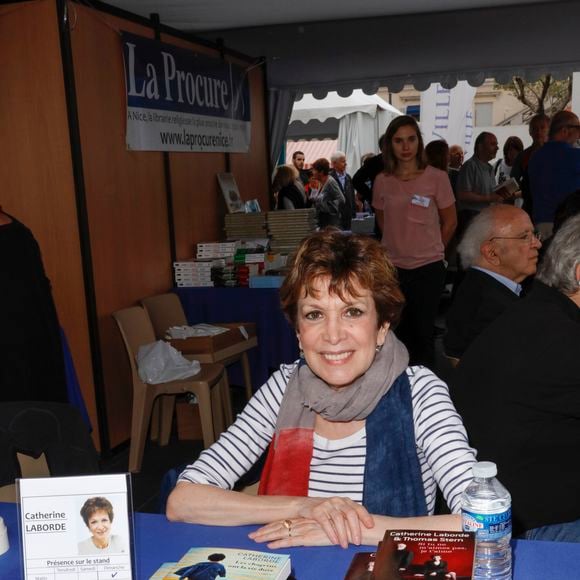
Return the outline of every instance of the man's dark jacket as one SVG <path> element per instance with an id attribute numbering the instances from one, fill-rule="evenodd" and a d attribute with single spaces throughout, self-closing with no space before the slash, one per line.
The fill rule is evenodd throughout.
<path id="1" fill-rule="evenodd" d="M 471 443 L 478 451 L 478 460 L 494 461 L 498 467 L 498 478 L 511 493 L 515 534 L 540 526 L 580 520 L 580 462 L 577 457 L 580 446 L 580 308 L 564 294 L 535 280 L 530 294 L 501 316 L 480 335 L 466 352 L 451 379 L 452 397 L 463 419 Z"/>
<path id="2" fill-rule="evenodd" d="M 330 172 L 330 174 L 338 184 L 345 198 L 345 203 L 341 212 L 341 226 L 343 230 L 350 230 L 352 217 L 355 217 L 356 212 L 355 197 L 355 192 L 351 176 L 346 173 L 344 188 L 337 173 L 333 168 Z"/>
<path id="3" fill-rule="evenodd" d="M 457 358 L 461 358 L 468 347 L 479 334 L 504 311 L 512 306 L 519 300 L 519 296 L 500 282 L 488 274 L 476 269 L 469 268 L 455 296 L 446 318 L 447 333 L 444 339 L 444 348 L 447 355 Z"/>

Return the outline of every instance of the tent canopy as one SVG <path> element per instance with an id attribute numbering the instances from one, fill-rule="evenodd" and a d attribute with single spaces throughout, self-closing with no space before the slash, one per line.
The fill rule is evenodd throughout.
<path id="1" fill-rule="evenodd" d="M 312 120 L 323 122 L 329 119 L 340 119 L 349 114 L 360 112 L 375 118 L 380 110 L 389 111 L 394 117 L 402 113 L 377 95 L 367 95 L 361 90 L 354 90 L 350 96 L 342 97 L 333 91 L 322 99 L 317 99 L 311 94 L 306 94 L 299 100 L 294 103 L 292 114 L 290 122 L 299 121 L 303 123 L 307 123 Z"/>
<path id="2" fill-rule="evenodd" d="M 226 46 L 266 61 L 269 88 L 290 91 L 295 94 L 312 93 L 320 97 L 333 90 L 346 97 L 355 88 L 362 88 L 368 94 L 374 94 L 380 86 L 388 86 L 391 92 L 398 92 L 407 83 L 423 91 L 433 82 L 440 82 L 445 88 L 452 88 L 458 80 L 464 79 L 474 86 L 480 86 L 486 78 L 495 78 L 504 83 L 517 74 L 533 81 L 546 72 L 561 77 L 580 69 L 580 52 L 577 41 L 577 24 L 580 20 L 580 3 L 575 0 L 508 0 L 508 5 L 502 0 L 440 0 L 436 2 L 421 0 L 361 0 L 355 3 L 341 0 L 296 1 L 224 0 L 175 0 L 169 3 L 162 0 L 109 0 L 109 3 L 145 16 L 158 12 L 162 23 L 214 40 L 222 38 Z"/>
<path id="3" fill-rule="evenodd" d="M 337 149 L 345 152 L 348 165 L 353 172 L 360 166 L 362 156 L 367 153 L 376 153 L 378 149 L 378 138 L 385 130 L 391 119 L 402 113 L 377 95 L 368 96 L 360 90 L 355 90 L 349 97 L 341 97 L 335 92 L 330 92 L 324 99 L 317 99 L 308 93 L 294 103 L 287 136 L 294 139 L 307 136 L 321 138 L 338 136 Z M 319 136 L 308 131 L 311 125 L 320 130 Z M 328 133 L 329 125 L 336 128 L 333 136 Z"/>

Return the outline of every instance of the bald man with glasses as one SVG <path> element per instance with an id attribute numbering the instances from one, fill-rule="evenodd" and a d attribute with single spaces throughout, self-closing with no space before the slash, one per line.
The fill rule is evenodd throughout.
<path id="1" fill-rule="evenodd" d="M 533 221 L 545 239 L 552 235 L 554 217 L 556 210 L 568 195 L 580 188 L 580 149 L 575 147 L 580 137 L 580 122 L 577 115 L 569 111 L 561 111 L 552 118 L 548 136 L 549 140 L 536 152 L 530 160 L 528 170 L 529 182 L 533 205 Z"/>
<path id="2" fill-rule="evenodd" d="M 525 211 L 510 205 L 496 205 L 482 210 L 470 223 L 458 247 L 463 264 L 468 268 L 447 315 L 447 333 L 444 339 L 445 354 L 452 359 L 460 359 L 467 348 L 480 333 L 503 312 L 519 300 L 524 280 L 535 273 L 541 244 L 539 234 L 535 231 L 528 215 Z"/>

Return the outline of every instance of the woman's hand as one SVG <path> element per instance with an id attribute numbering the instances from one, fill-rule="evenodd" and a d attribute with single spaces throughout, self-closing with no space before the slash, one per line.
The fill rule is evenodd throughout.
<path id="1" fill-rule="evenodd" d="M 319 523 L 312 519 L 306 518 L 294 518 L 282 521 L 278 521 L 268 524 L 249 534 L 250 538 L 259 543 L 268 542 L 266 547 L 273 549 L 302 546 L 325 546 L 333 544 L 327 534 L 322 528 Z"/>
<path id="2" fill-rule="evenodd" d="M 333 497 L 325 499 L 310 498 L 299 511 L 299 516 L 307 519 L 316 520 L 333 544 L 340 544 L 342 548 L 347 548 L 349 541 L 359 546 L 362 541 L 362 535 L 361 524 L 370 529 L 374 526 L 374 519 L 363 506 L 346 497 Z"/>

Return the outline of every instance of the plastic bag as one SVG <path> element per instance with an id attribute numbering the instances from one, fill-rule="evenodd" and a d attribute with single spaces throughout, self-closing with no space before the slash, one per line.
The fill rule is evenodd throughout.
<path id="1" fill-rule="evenodd" d="M 200 372 L 201 368 L 199 361 L 195 360 L 190 361 L 184 358 L 181 353 L 165 341 L 160 340 L 156 342 L 141 346 L 136 357 L 139 375 L 142 381 L 151 384 L 156 384 L 175 380 L 188 378 L 193 376 Z"/>

